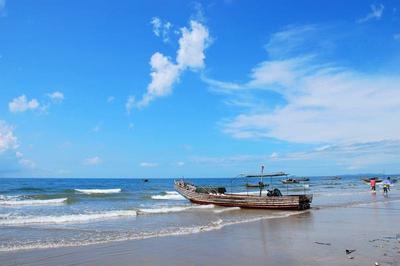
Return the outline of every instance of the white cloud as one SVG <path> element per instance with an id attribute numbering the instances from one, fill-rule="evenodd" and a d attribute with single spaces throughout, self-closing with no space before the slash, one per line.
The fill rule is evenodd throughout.
<path id="1" fill-rule="evenodd" d="M 92 131 L 96 133 L 100 131 L 101 131 L 102 126 L 102 122 L 98 122 L 95 126 L 95 127 L 92 128 Z"/>
<path id="2" fill-rule="evenodd" d="M 24 167 L 27 168 L 35 168 L 36 166 L 35 162 L 31 161 L 33 160 L 27 159 L 22 158 L 20 159 L 19 160 L 19 164 Z"/>
<path id="3" fill-rule="evenodd" d="M 198 22 L 192 20 L 190 23 L 190 28 L 183 27 L 181 30 L 181 37 L 179 40 L 179 48 L 177 52 L 176 63 L 166 56 L 158 52 L 154 53 L 151 58 L 150 63 L 152 71 L 151 74 L 151 81 L 147 88 L 147 92 L 145 93 L 140 101 L 136 102 L 134 96 L 129 96 L 126 106 L 128 113 L 135 106 L 139 108 L 147 106 L 150 102 L 156 98 L 165 96 L 171 93 L 174 85 L 179 79 L 179 77 L 185 69 L 196 70 L 204 68 L 204 62 L 205 56 L 204 51 L 207 47 L 210 41 L 208 30 L 205 26 Z"/>
<path id="4" fill-rule="evenodd" d="M 181 69 L 189 68 L 194 69 L 200 69 L 204 67 L 204 62 L 205 56 L 204 52 L 211 40 L 210 39 L 208 29 L 202 24 L 196 21 L 190 21 L 191 29 L 184 27 L 181 30 L 182 35 L 179 41 L 179 48 L 177 52 L 177 63 Z"/>
<path id="5" fill-rule="evenodd" d="M 234 94 L 243 91 L 250 93 L 257 97 L 262 90 L 273 91 L 282 98 L 281 103 L 265 108 L 248 108 L 232 119 L 221 122 L 223 131 L 237 138 L 272 138 L 291 142 L 306 143 L 320 143 L 324 144 L 350 142 L 363 142 L 398 139 L 400 135 L 400 123 L 395 122 L 400 120 L 400 77 L 388 74 L 377 74 L 363 73 L 353 69 L 341 67 L 334 62 L 327 62 L 320 59 L 318 49 L 312 54 L 302 54 L 295 56 L 285 57 L 278 60 L 268 60 L 260 63 L 251 71 L 250 80 L 246 83 L 233 85 L 229 82 L 215 82 L 209 85 L 216 86 L 222 83 L 222 89 Z M 271 39 L 275 47 L 285 50 L 287 45 L 291 50 L 290 36 L 295 36 L 294 41 L 301 52 L 301 41 L 296 33 L 287 34 L 283 33 L 274 34 Z M 275 35 L 286 36 L 280 47 Z M 304 34 L 306 42 L 302 44 L 308 46 L 310 36 Z M 297 32 L 308 32 L 297 28 Z M 313 41 L 325 41 L 319 39 Z"/>
<path id="6" fill-rule="evenodd" d="M 287 69 L 294 77 L 289 85 L 285 85 L 287 81 L 286 77 L 277 77 L 276 82 L 281 84 L 281 95 L 286 99 L 286 106 L 276 107 L 272 112 L 241 114 L 226 124 L 224 131 L 238 138 L 258 138 L 269 137 L 294 142 L 308 143 L 354 141 L 377 141 L 385 139 L 397 139 L 400 134 L 400 124 L 396 122 L 400 119 L 400 78 L 394 76 L 380 75 L 367 75 L 351 70 L 333 70 L 329 68 L 321 67 L 313 73 L 297 73 Z M 249 83 L 257 83 L 263 86 L 267 87 L 269 83 L 263 83 L 268 78 L 269 72 L 260 73 L 258 75 L 267 77 L 253 80 Z M 312 63 L 305 63 L 302 68 L 308 68 Z"/>
<path id="7" fill-rule="evenodd" d="M 9 104 L 9 108 L 10 112 L 16 113 L 19 112 L 24 112 L 28 110 L 34 110 L 38 108 L 40 104 L 39 103 L 36 99 L 28 100 L 26 96 L 27 95 L 22 95 L 18 97 L 13 99 Z"/>
<path id="8" fill-rule="evenodd" d="M 146 94 L 141 98 L 143 99 L 136 104 L 139 108 L 147 106 L 149 102 L 158 97 L 166 96 L 172 92 L 172 86 L 177 80 L 179 76 L 179 70 L 178 66 L 174 64 L 166 57 L 160 53 L 157 52 L 151 57 L 150 64 L 152 68 L 152 74 L 151 72 L 152 82 L 148 85 Z"/>
<path id="9" fill-rule="evenodd" d="M 185 162 L 179 161 L 178 163 L 177 161 L 177 166 L 181 167 L 185 165 Z"/>
<path id="10" fill-rule="evenodd" d="M 153 168 L 158 166 L 158 164 L 153 162 L 141 162 L 140 165 L 142 167 L 149 168 Z"/>
<path id="11" fill-rule="evenodd" d="M 25 158 L 24 154 L 22 152 L 18 151 L 16 151 L 15 156 L 17 158 L 18 162 L 22 167 L 27 168 L 35 168 L 36 166 L 35 162 L 29 159 Z"/>
<path id="12" fill-rule="evenodd" d="M 162 24 L 161 19 L 157 17 L 153 17 L 150 23 L 152 24 L 153 28 L 153 32 L 158 38 L 160 35 L 160 31 Z"/>
<path id="13" fill-rule="evenodd" d="M 0 0 L 0 13 L 4 11 L 3 10 L 5 9 L 6 4 L 6 0 Z"/>
<path id="14" fill-rule="evenodd" d="M 157 37 L 161 37 L 164 43 L 165 41 L 165 43 L 169 42 L 169 35 L 173 25 L 169 22 L 167 21 L 163 22 L 160 18 L 154 16 L 150 22 L 151 23 L 153 28 L 153 32 Z"/>
<path id="15" fill-rule="evenodd" d="M 96 156 L 92 157 L 90 157 L 85 159 L 84 162 L 85 165 L 98 165 L 98 164 L 102 163 L 102 159 L 100 157 Z"/>
<path id="16" fill-rule="evenodd" d="M 53 92 L 46 95 L 51 99 L 52 102 L 57 103 L 61 103 L 64 99 L 64 94 L 62 92 L 57 91 Z"/>
<path id="17" fill-rule="evenodd" d="M 274 152 L 270 154 L 272 155 L 269 156 L 270 159 L 277 159 L 279 155 L 277 154 L 279 153 Z"/>
<path id="18" fill-rule="evenodd" d="M 4 121 L 0 120 L 0 153 L 12 149 L 16 149 L 18 146 L 18 140 L 13 131 L 15 129 L 9 125 Z"/>
<path id="19" fill-rule="evenodd" d="M 126 101 L 125 107 L 128 114 L 130 114 L 131 110 L 135 107 L 135 97 L 130 95 L 129 97 L 128 95 L 127 103 Z"/>
<path id="20" fill-rule="evenodd" d="M 332 174 L 331 170 L 333 165 L 340 168 L 336 171 L 358 170 L 357 171 L 368 169 L 370 171 L 381 171 L 383 165 L 387 166 L 396 167 L 400 162 L 400 140 L 387 140 L 384 141 L 352 143 L 348 143 L 326 146 L 308 150 L 278 154 L 274 152 L 269 155 L 235 155 L 215 157 L 192 157 L 191 159 L 194 163 L 210 165 L 225 165 L 232 166 L 243 165 L 248 163 L 255 164 L 267 164 L 269 169 L 278 169 L 287 170 L 286 167 L 290 167 L 297 164 L 296 168 L 307 167 L 306 173 L 309 173 L 310 167 L 315 168 L 318 163 L 318 167 L 327 168 L 328 173 Z M 282 165 L 285 169 L 281 169 Z"/>
<path id="21" fill-rule="evenodd" d="M 382 17 L 384 9 L 384 5 L 382 4 L 377 5 L 379 6 L 373 5 L 370 6 L 371 10 L 372 11 L 365 16 L 365 17 L 358 20 L 356 21 L 359 23 L 367 22 L 368 21 L 373 19 L 378 20 Z"/>
<path id="22" fill-rule="evenodd" d="M 109 96 L 107 99 L 107 103 L 112 103 L 115 99 L 115 97 L 113 96 Z"/>

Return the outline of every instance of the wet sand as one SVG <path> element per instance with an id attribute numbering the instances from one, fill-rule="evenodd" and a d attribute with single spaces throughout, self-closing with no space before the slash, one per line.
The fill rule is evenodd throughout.
<path id="1" fill-rule="evenodd" d="M 375 265 L 375 261 L 382 265 L 400 265 L 400 201 L 384 202 L 346 207 L 341 207 L 313 210 L 285 218 L 272 219 L 226 226 L 218 230 L 189 235 L 175 236 L 117 242 L 79 247 L 60 248 L 0 253 L 0 266 L 21 265 L 176 265 L 312 265 Z M 351 255 L 346 255 L 345 249 L 356 249 Z"/>

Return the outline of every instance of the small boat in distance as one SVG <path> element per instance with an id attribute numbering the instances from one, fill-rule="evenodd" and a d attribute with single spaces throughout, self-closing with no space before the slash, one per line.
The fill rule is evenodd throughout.
<path id="1" fill-rule="evenodd" d="M 284 179 L 280 181 L 284 184 L 294 184 L 299 183 L 299 181 L 295 179 L 291 178 L 287 178 L 289 179 Z"/>
<path id="2" fill-rule="evenodd" d="M 281 176 L 286 175 L 285 173 L 281 172 L 274 173 L 272 174 L 268 174 L 264 175 L 264 165 L 262 165 L 261 168 L 261 173 L 259 174 L 252 174 L 242 175 L 244 174 L 239 175 L 240 177 L 251 178 L 260 178 L 260 181 L 256 184 L 247 183 L 244 185 L 248 188 L 259 188 L 261 189 L 270 185 L 263 182 L 263 178 L 266 177 Z"/>
<path id="3" fill-rule="evenodd" d="M 245 186 L 249 188 L 255 188 L 264 187 L 262 188 L 269 186 L 269 184 L 265 184 L 265 183 L 260 182 L 257 184 L 246 183 Z"/>
<path id="4" fill-rule="evenodd" d="M 296 179 L 292 178 L 286 178 L 288 179 L 284 179 L 280 181 L 284 184 L 296 184 L 302 182 L 307 182 L 311 179 L 307 178 L 298 178 Z"/>
<path id="5" fill-rule="evenodd" d="M 242 194 L 226 193 L 226 189 L 223 187 L 203 187 L 194 185 L 183 180 L 175 180 L 174 183 L 176 191 L 192 202 L 198 204 L 212 204 L 220 206 L 229 207 L 251 208 L 264 209 L 276 209 L 299 210 L 309 209 L 313 198 L 312 194 L 294 195 L 282 195 L 279 189 L 276 188 L 272 190 L 268 191 L 267 195 L 246 195 Z"/>

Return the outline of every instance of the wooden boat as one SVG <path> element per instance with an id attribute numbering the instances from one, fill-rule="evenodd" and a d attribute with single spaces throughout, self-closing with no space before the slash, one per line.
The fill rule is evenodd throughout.
<path id="1" fill-rule="evenodd" d="M 295 179 L 291 178 L 287 178 L 289 179 L 284 179 L 280 181 L 284 184 L 294 184 L 299 183 L 299 181 Z"/>
<path id="2" fill-rule="evenodd" d="M 302 177 L 304 178 L 297 178 L 296 180 L 300 182 L 307 182 L 311 180 L 307 177 Z"/>
<path id="3" fill-rule="evenodd" d="M 258 188 L 262 187 L 263 188 L 268 186 L 268 184 L 262 183 L 260 182 L 257 184 L 246 183 L 245 186 L 249 188 Z"/>
<path id="4" fill-rule="evenodd" d="M 300 210 L 309 209 L 312 201 L 312 194 L 296 195 L 282 195 L 278 189 L 274 189 L 273 191 L 269 191 L 267 195 L 249 195 L 226 193 L 226 189 L 223 187 L 200 187 L 184 181 L 182 180 L 175 180 L 174 183 L 176 191 L 192 202 L 198 204 L 212 204 L 220 206 L 229 207 L 254 208 L 261 209 L 277 209 Z"/>

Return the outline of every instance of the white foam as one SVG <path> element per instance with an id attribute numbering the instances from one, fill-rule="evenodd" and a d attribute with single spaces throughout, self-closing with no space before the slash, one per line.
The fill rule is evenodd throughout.
<path id="1" fill-rule="evenodd" d="M 223 227 L 238 224 L 253 222 L 261 220 L 272 219 L 276 219 L 288 217 L 294 215 L 298 215 L 307 211 L 300 212 L 283 212 L 278 215 L 274 216 L 270 216 L 258 217 L 235 221 L 225 222 L 221 219 L 212 222 L 204 225 L 188 227 L 180 227 L 179 230 L 163 230 L 156 232 L 145 232 L 137 234 L 132 235 L 118 236 L 115 238 L 103 239 L 88 239 L 88 241 L 76 241 L 68 242 L 60 241 L 56 243 L 34 243 L 25 245 L 11 246 L 0 246 L 0 251 L 9 251 L 33 249 L 54 248 L 58 247 L 79 246 L 84 246 L 92 244 L 96 244 L 114 242 L 124 241 L 129 240 L 136 240 L 152 238 L 159 237 L 176 236 L 194 234 L 222 229 Z"/>
<path id="2" fill-rule="evenodd" d="M 192 209 L 204 209 L 213 208 L 216 206 L 212 204 L 208 204 L 210 205 L 203 205 L 183 206 L 177 206 L 169 207 L 153 208 L 143 209 L 139 209 L 139 213 L 148 214 L 158 214 L 176 212 L 180 212 Z"/>
<path id="3" fill-rule="evenodd" d="M 225 207 L 227 208 L 223 208 L 212 211 L 215 213 L 220 213 L 230 211 L 239 210 L 242 208 L 238 207 Z"/>
<path id="4" fill-rule="evenodd" d="M 86 194 L 108 194 L 119 193 L 123 190 L 119 188 L 115 188 L 117 189 L 75 189 L 75 191 Z"/>
<path id="5" fill-rule="evenodd" d="M 171 207 L 153 208 L 143 209 L 139 209 L 139 213 L 151 214 L 162 213 L 179 212 L 189 209 L 191 207 L 180 207 L 174 206 L 176 207 Z"/>
<path id="6" fill-rule="evenodd" d="M 47 205 L 57 205 L 62 204 L 67 202 L 68 198 L 60 198 L 43 200 L 27 199 L 20 199 L 14 198 L 12 199 L 1 199 L 0 201 L 0 205 L 3 206 L 28 206 Z"/>
<path id="7" fill-rule="evenodd" d="M 116 210 L 118 211 L 113 211 L 93 213 L 77 214 L 73 214 L 57 216 L 9 216 L 4 219 L 0 219 L 0 225 L 14 226 L 15 225 L 40 224 L 49 224 L 72 223 L 77 223 L 86 222 L 94 220 L 103 220 L 116 218 L 137 216 L 137 212 L 134 210 Z"/>
<path id="8" fill-rule="evenodd" d="M 185 198 L 177 192 L 173 191 L 167 191 L 166 190 L 165 195 L 155 195 L 151 196 L 152 199 L 161 200 L 184 200 Z"/>

